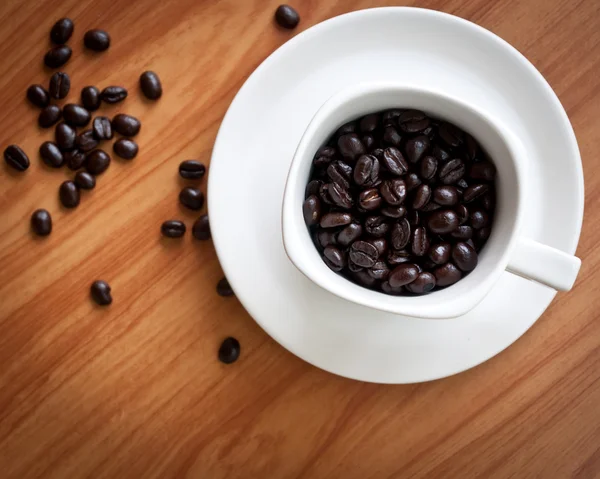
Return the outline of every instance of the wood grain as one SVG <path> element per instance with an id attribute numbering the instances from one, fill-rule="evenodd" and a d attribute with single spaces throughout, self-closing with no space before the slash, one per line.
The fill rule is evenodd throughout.
<path id="1" fill-rule="evenodd" d="M 162 241 L 157 233 L 163 220 L 181 217 L 190 224 L 196 216 L 180 209 L 176 197 L 182 185 L 176 174 L 178 162 L 192 157 L 208 162 L 218 126 L 233 96 L 254 68 L 276 48 L 299 32 L 327 18 L 356 9 L 394 3 L 363 0 L 295 1 L 303 20 L 295 32 L 282 31 L 271 23 L 276 1 L 126 0 L 57 0 L 50 2 L 7 0 L 0 2 L 0 146 L 19 143 L 34 163 L 26 174 L 14 174 L 0 167 L 0 469 L 2 478 L 328 478 L 481 477 L 600 478 L 600 305 L 597 239 L 600 233 L 600 2 L 594 0 L 558 1 L 428 0 L 404 4 L 439 9 L 472 20 L 506 39 L 527 56 L 545 76 L 565 106 L 578 136 L 586 178 L 586 216 L 578 254 L 584 262 L 574 291 L 558 296 L 545 315 L 514 345 L 485 364 L 457 376 L 421 385 L 389 386 L 365 384 L 336 377 L 303 363 L 269 339 L 234 298 L 219 298 L 213 288 L 222 275 L 211 242 Z M 67 15 L 75 20 L 74 56 L 65 68 L 72 78 L 74 101 L 83 85 L 123 85 L 131 91 L 126 103 L 105 109 L 109 114 L 124 110 L 143 119 L 139 156 L 132 162 L 115 160 L 94 191 L 86 192 L 78 209 L 68 212 L 58 205 L 57 188 L 70 172 L 45 168 L 37 157 L 37 146 L 53 134 L 36 127 L 37 111 L 24 100 L 27 85 L 49 81 L 41 62 L 53 21 Z M 138 75 L 148 68 L 160 73 L 166 93 L 157 104 L 142 99 L 137 88 Z M 92 27 L 106 28 L 112 36 L 112 47 L 102 55 L 83 52 L 82 33 Z M 31 237 L 28 216 L 39 206 L 52 211 L 55 231 L 46 240 Z M 96 308 L 88 298 L 89 284 L 99 277 L 112 283 L 115 302 L 107 309 Z M 216 360 L 218 344 L 228 334 L 241 339 L 242 359 L 227 367 Z"/>

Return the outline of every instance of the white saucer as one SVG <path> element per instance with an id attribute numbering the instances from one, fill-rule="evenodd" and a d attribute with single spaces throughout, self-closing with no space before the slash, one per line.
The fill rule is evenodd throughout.
<path id="1" fill-rule="evenodd" d="M 556 292 L 506 272 L 482 303 L 464 317 L 446 320 L 414 319 L 367 309 L 336 297 L 312 283 L 293 266 L 284 253 L 281 234 L 281 200 L 289 165 L 304 129 L 319 106 L 334 93 L 352 84 L 376 80 L 438 88 L 469 101 L 495 116 L 517 134 L 531 154 L 532 184 L 531 202 L 526 214 L 526 235 L 572 254 L 576 251 L 583 215 L 583 174 L 576 140 L 569 120 L 554 93 L 538 71 L 512 47 L 488 31 L 462 19 L 433 11 L 409 8 L 383 8 L 350 13 L 316 25 L 287 42 L 259 66 L 237 94 L 222 123 L 213 152 L 208 193 L 212 235 L 222 267 L 240 301 L 264 330 L 291 352 L 318 367 L 349 378 L 382 383 L 412 383 L 449 376 L 482 363 L 513 343 L 531 326 L 550 304 Z"/>

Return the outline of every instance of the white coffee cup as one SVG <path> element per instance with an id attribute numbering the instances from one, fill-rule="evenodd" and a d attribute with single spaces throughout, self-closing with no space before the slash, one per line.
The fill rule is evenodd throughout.
<path id="1" fill-rule="evenodd" d="M 294 265 L 311 280 L 323 288 L 340 297 L 368 307 L 414 317 L 443 319 L 461 316 L 476 306 L 491 289 L 505 270 L 562 291 L 569 290 L 575 281 L 581 262 L 578 258 L 520 235 L 526 202 L 528 161 L 527 152 L 515 134 L 475 107 L 441 92 L 409 86 L 370 83 L 355 86 L 337 93 L 322 105 L 310 122 L 296 150 L 289 172 L 284 194 L 282 213 L 283 241 L 286 253 Z M 497 203 L 491 236 L 479 255 L 477 267 L 468 275 L 450 287 L 421 296 L 391 296 L 361 287 L 329 269 L 324 263 L 310 237 L 302 212 L 305 191 L 315 153 L 341 125 L 366 114 L 393 108 L 413 108 L 456 124 L 477 139 L 495 163 L 497 170 Z"/>

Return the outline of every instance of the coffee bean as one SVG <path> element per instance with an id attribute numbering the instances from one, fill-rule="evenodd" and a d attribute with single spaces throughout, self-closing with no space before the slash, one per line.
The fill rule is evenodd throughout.
<path id="1" fill-rule="evenodd" d="M 75 144 L 78 150 L 82 152 L 86 153 L 94 149 L 98 146 L 98 140 L 95 138 L 93 130 L 89 129 L 80 133 L 75 139 Z"/>
<path id="2" fill-rule="evenodd" d="M 430 141 L 428 137 L 423 135 L 418 136 L 410 139 L 406 141 L 405 148 L 406 158 L 410 163 L 414 164 L 418 163 L 430 147 Z"/>
<path id="3" fill-rule="evenodd" d="M 479 198 L 485 194 L 489 189 L 489 184 L 477 184 L 468 187 L 465 191 L 463 198 L 465 203 L 469 203 Z"/>
<path id="4" fill-rule="evenodd" d="M 59 192 L 59 198 L 62 204 L 67 208 L 74 208 L 79 205 L 80 201 L 80 195 L 79 190 L 76 185 L 73 181 L 65 181 L 60 185 Z"/>
<path id="5" fill-rule="evenodd" d="M 308 183 L 305 192 L 305 198 L 313 195 L 318 196 L 321 188 L 324 183 L 320 180 L 313 180 Z M 187 173 L 182 174 L 180 165 L 180 175 L 185 178 Z M 197 178 L 201 178 L 200 174 Z M 194 160 L 187 160 L 190 161 L 196 161 Z"/>
<path id="6" fill-rule="evenodd" d="M 491 162 L 487 161 L 480 161 L 472 165 L 469 172 L 469 177 L 472 179 L 482 181 L 488 181 L 490 182 L 494 180 L 496 172 L 495 166 Z"/>
<path id="7" fill-rule="evenodd" d="M 89 111 L 93 111 L 97 110 L 100 106 L 101 100 L 100 95 L 101 95 L 100 91 L 97 87 L 93 86 L 87 86 L 82 89 L 81 94 L 81 102 L 84 107 Z"/>
<path id="8" fill-rule="evenodd" d="M 327 266 L 334 271 L 338 272 L 342 270 L 346 265 L 346 259 L 344 254 L 341 250 L 334 246 L 328 246 L 324 248 L 323 255 L 323 259 Z"/>
<path id="9" fill-rule="evenodd" d="M 370 114 L 365 116 L 360 120 L 359 125 L 360 130 L 365 133 L 370 133 L 374 131 L 379 125 L 380 117 L 378 114 Z"/>
<path id="10" fill-rule="evenodd" d="M 381 284 L 381 289 L 385 294 L 392 295 L 400 295 L 404 292 L 404 288 L 400 287 L 394 288 L 390 286 L 389 281 L 383 281 Z"/>
<path id="11" fill-rule="evenodd" d="M 124 136 L 132 137 L 138 134 L 140 130 L 141 126 L 140 121 L 136 118 L 132 116 L 125 114 L 117 114 L 112 121 L 112 126 L 115 131 L 120 134 Z"/>
<path id="12" fill-rule="evenodd" d="M 321 210 L 320 202 L 317 196 L 313 195 L 305 200 L 303 204 L 303 213 L 305 222 L 307 226 L 311 226 L 320 222 Z"/>
<path id="13" fill-rule="evenodd" d="M 89 173 L 85 171 L 80 171 L 75 174 L 74 182 L 78 188 L 86 190 L 90 190 L 94 188 L 96 184 L 96 180 L 94 176 Z"/>
<path id="14" fill-rule="evenodd" d="M 395 207 L 393 206 L 387 206 L 381 209 L 382 216 L 383 215 L 390 218 L 394 218 L 396 219 L 404 217 L 406 214 L 406 208 L 402 206 Z"/>
<path id="15" fill-rule="evenodd" d="M 31 226 L 32 230 L 36 235 L 41 236 L 46 236 L 50 234 L 52 230 L 52 219 L 49 212 L 44 209 L 38 209 L 32 214 L 31 219 Z"/>
<path id="16" fill-rule="evenodd" d="M 439 179 L 444 185 L 448 185 L 456 183 L 464 176 L 465 172 L 465 166 L 463 162 L 459 159 L 454 159 L 449 161 L 442 166 L 439 171 Z"/>
<path id="17" fill-rule="evenodd" d="M 346 209 L 350 209 L 353 204 L 353 200 L 347 189 L 341 186 L 337 183 L 333 183 L 329 185 L 328 193 L 333 203 L 341 208 Z"/>
<path id="18" fill-rule="evenodd" d="M 431 273 L 427 272 L 421 272 L 414 281 L 406 285 L 406 289 L 410 292 L 417 294 L 423 294 L 431 292 L 435 288 L 436 284 L 436 280 L 435 276 Z"/>
<path id="19" fill-rule="evenodd" d="M 179 173 L 182 178 L 189 179 L 200 179 L 204 176 L 206 171 L 206 167 L 200 162 L 196 160 L 186 160 L 181 162 L 179 166 Z M 318 194 L 318 187 L 315 192 L 314 190 L 311 194 Z"/>
<path id="20" fill-rule="evenodd" d="M 445 234 L 450 233 L 458 227 L 458 215 L 453 210 L 445 209 L 433 212 L 429 217 L 427 223 L 428 228 L 434 233 L 439 234 Z"/>
<path id="21" fill-rule="evenodd" d="M 433 199 L 436 203 L 440 205 L 447 206 L 455 205 L 458 201 L 458 193 L 456 188 L 452 186 L 438 186 L 433 191 Z"/>
<path id="22" fill-rule="evenodd" d="M 455 207 L 455 213 L 456 211 L 458 217 L 459 225 L 464 225 L 462 224 L 466 223 L 469 218 L 469 211 L 464 205 L 460 204 Z"/>
<path id="23" fill-rule="evenodd" d="M 65 44 L 70 38 L 74 30 L 74 24 L 72 20 L 68 18 L 62 18 L 55 23 L 52 28 L 50 34 L 50 38 L 53 43 L 60 45 Z"/>
<path id="24" fill-rule="evenodd" d="M 488 213 L 484 210 L 480 208 L 474 209 L 470 212 L 470 220 L 471 226 L 475 229 L 480 229 L 488 226 L 489 222 L 489 217 Z"/>
<path id="25" fill-rule="evenodd" d="M 295 9 L 288 5 L 280 5 L 276 10 L 275 15 L 275 19 L 278 25 L 284 28 L 288 29 L 292 29 L 296 27 L 300 21 L 300 17 L 298 13 Z"/>
<path id="26" fill-rule="evenodd" d="M 420 169 L 420 173 L 422 178 L 428 180 L 432 179 L 435 175 L 437 171 L 438 166 L 438 162 L 436 158 L 432 156 L 428 155 L 423 158 L 421 162 Z"/>
<path id="27" fill-rule="evenodd" d="M 358 202 L 360 207 L 367 211 L 377 210 L 381 206 L 382 200 L 379 191 L 375 188 L 371 188 L 362 191 L 359 195 L 359 199 Z"/>
<path id="28" fill-rule="evenodd" d="M 432 246 L 431 247 L 428 254 L 429 259 L 434 263 L 440 265 L 447 263 L 450 257 L 452 247 L 451 247 L 450 243 L 445 242 L 443 243 L 439 243 Z"/>
<path id="29" fill-rule="evenodd" d="M 171 238 L 177 238 L 181 237 L 185 234 L 186 230 L 186 226 L 182 221 L 176 220 L 169 220 L 164 222 L 161 226 L 161 231 L 163 236 Z"/>
<path id="30" fill-rule="evenodd" d="M 197 219 L 193 224 L 192 233 L 193 237 L 198 240 L 207 240 L 211 238 L 211 234 L 209 222 L 209 218 L 207 214 L 204 214 Z"/>
<path id="31" fill-rule="evenodd" d="M 371 268 L 375 263 L 379 257 L 379 251 L 373 243 L 368 241 L 355 241 L 351 246 L 349 252 L 349 256 L 352 262 L 357 265 L 364 268 Z"/>
<path id="32" fill-rule="evenodd" d="M 404 175 L 408 170 L 408 164 L 402 155 L 399 149 L 395 147 L 390 147 L 385 149 L 382 156 L 382 160 L 383 164 L 387 169 L 391 173 L 395 175 L 400 176 Z"/>
<path id="33" fill-rule="evenodd" d="M 471 226 L 467 226 L 463 225 L 462 226 L 458 226 L 455 230 L 450 233 L 453 238 L 467 240 L 473 237 L 473 230 Z"/>
<path id="34" fill-rule="evenodd" d="M 328 246 L 337 244 L 337 232 L 330 230 L 320 230 L 317 234 L 317 241 L 320 246 L 324 248 Z"/>
<path id="35" fill-rule="evenodd" d="M 443 207 L 433 201 L 429 201 L 420 211 L 427 213 L 435 211 Z"/>
<path id="36" fill-rule="evenodd" d="M 379 161 L 374 155 L 362 155 L 358 159 L 354 168 L 353 175 L 354 182 L 359 186 L 366 185 L 374 185 L 379 179 L 379 174 L 380 166 Z"/>
<path id="37" fill-rule="evenodd" d="M 87 154 L 86 159 L 86 167 L 87 171 L 93 175 L 98 175 L 104 172 L 109 167 L 111 160 L 110 156 L 104 151 L 100 149 L 96 149 Z"/>
<path id="38" fill-rule="evenodd" d="M 406 185 L 406 188 L 407 192 L 411 192 L 423 183 L 416 173 L 410 173 L 405 176 L 404 180 Z"/>
<path id="39" fill-rule="evenodd" d="M 63 122 L 61 122 L 56 126 L 55 133 L 55 141 L 61 151 L 65 152 L 73 149 L 75 145 L 76 133 L 75 129 Z"/>
<path id="40" fill-rule="evenodd" d="M 396 250 L 401 250 L 405 248 L 408 244 L 411 238 L 411 229 L 410 224 L 406 218 L 402 218 L 401 220 L 393 224 L 391 232 L 391 241 L 392 247 Z"/>
<path id="41" fill-rule="evenodd" d="M 346 225 L 352 222 L 352 216 L 347 213 L 335 212 L 323 215 L 320 221 L 320 226 L 323 228 L 332 228 Z"/>
<path id="42" fill-rule="evenodd" d="M 387 126 L 384 130 L 383 141 L 388 144 L 396 147 L 400 145 L 402 138 L 396 129 L 392 126 Z"/>
<path id="43" fill-rule="evenodd" d="M 389 265 L 395 265 L 407 263 L 412 261 L 412 253 L 408 251 L 403 249 L 404 250 L 389 250 L 387 257 L 387 261 Z"/>
<path id="44" fill-rule="evenodd" d="M 435 269 L 433 273 L 436 279 L 437 285 L 441 287 L 452 285 L 462 278 L 462 272 L 451 263 L 446 263 L 446 264 Z"/>
<path id="45" fill-rule="evenodd" d="M 92 123 L 92 128 L 94 136 L 98 141 L 109 140 L 113 138 L 113 133 L 112 126 L 111 122 L 109 118 L 104 116 L 95 117 Z"/>
<path id="46" fill-rule="evenodd" d="M 84 153 L 77 150 L 72 150 L 64 153 L 63 157 L 66 164 L 68 168 L 75 171 L 82 167 L 84 165 L 86 158 Z"/>
<path id="47" fill-rule="evenodd" d="M 54 142 L 46 141 L 40 146 L 39 151 L 41 157 L 45 164 L 51 167 L 56 168 L 61 167 L 64 163 L 64 158 L 59 148 Z"/>
<path id="48" fill-rule="evenodd" d="M 217 293 L 221 296 L 225 297 L 234 295 L 234 292 L 229 284 L 229 283 L 226 278 L 223 278 L 218 282 L 217 287 Z"/>
<path id="49" fill-rule="evenodd" d="M 138 146 L 133 140 L 126 138 L 121 138 L 113 144 L 113 150 L 116 155 L 124 159 L 134 159 L 138 152 Z"/>
<path id="50" fill-rule="evenodd" d="M 162 95 L 162 86 L 160 80 L 158 76 L 155 72 L 151 71 L 144 71 L 140 76 L 139 80 L 141 89 L 146 98 L 153 100 L 159 99 Z"/>
<path id="51" fill-rule="evenodd" d="M 390 228 L 390 224 L 388 222 L 386 217 L 382 216 L 370 216 L 365 220 L 364 225 L 366 232 L 370 235 L 376 238 L 380 238 L 386 235 Z"/>
<path id="52" fill-rule="evenodd" d="M 363 228 L 361 224 L 357 223 L 351 223 L 343 228 L 337 235 L 337 242 L 342 246 L 348 246 L 358 239 L 363 233 Z"/>
<path id="53" fill-rule="evenodd" d="M 486 242 L 489 237 L 491 233 L 491 229 L 489 227 L 485 227 L 475 231 L 475 239 L 479 242 Z"/>
<path id="54" fill-rule="evenodd" d="M 452 253 L 452 259 L 454 263 L 458 268 L 464 272 L 468 272 L 473 270 L 476 267 L 478 258 L 474 248 L 467 244 L 468 243 L 460 242 L 453 246 Z"/>
<path id="55" fill-rule="evenodd" d="M 239 357 L 241 349 L 239 342 L 236 338 L 228 337 L 222 343 L 219 349 L 218 353 L 218 357 L 221 362 L 226 364 L 230 364 L 236 361 Z M 229 292 L 224 289 L 220 292 L 218 287 L 218 291 L 221 296 L 229 296 L 233 294 L 232 290 L 230 294 L 221 294 Z"/>
<path id="56" fill-rule="evenodd" d="M 89 111 L 79 105 L 73 104 L 66 104 L 63 108 L 63 117 L 65 122 L 71 126 L 76 127 L 81 127 L 87 125 L 89 122 L 91 117 Z"/>
<path id="57" fill-rule="evenodd" d="M 66 45 L 60 45 L 51 48 L 45 55 L 44 60 L 45 65 L 50 68 L 57 68 L 63 66 L 70 58 L 72 54 L 71 48 Z"/>
<path id="58" fill-rule="evenodd" d="M 355 161 L 358 157 L 366 153 L 365 148 L 360 139 L 355 133 L 351 133 L 340 136 L 337 142 L 339 150 L 342 156 L 347 159 L 351 161 Z"/>
<path id="59" fill-rule="evenodd" d="M 109 48 L 110 44 L 110 37 L 106 31 L 98 29 L 93 29 L 86 32 L 84 36 L 84 45 L 89 49 L 100 52 L 105 50 Z"/>
<path id="60" fill-rule="evenodd" d="M 100 280 L 98 280 L 93 282 L 90 289 L 91 296 L 94 301 L 99 305 L 104 306 L 112 304 L 111 288 L 107 282 Z"/>
<path id="61" fill-rule="evenodd" d="M 30 164 L 29 158 L 19 146 L 15 145 L 9 145 L 4 151 L 4 158 L 7 165 L 13 168 L 18 171 L 24 171 L 29 168 Z"/>
<path id="62" fill-rule="evenodd" d="M 58 122 L 62 115 L 61 109 L 56 105 L 49 105 L 42 110 L 38 118 L 38 123 L 40 127 L 44 128 L 48 128 L 52 126 Z"/>
<path id="63" fill-rule="evenodd" d="M 370 268 L 367 272 L 371 277 L 377 280 L 385 280 L 388 278 L 390 271 L 385 261 L 377 261 L 372 268 Z"/>
<path id="64" fill-rule="evenodd" d="M 347 189 L 350 187 L 349 179 L 352 174 L 352 168 L 344 162 L 340 161 L 333 161 L 327 168 L 327 175 L 333 182 L 337 183 Z"/>
<path id="65" fill-rule="evenodd" d="M 49 94 L 47 90 L 42 86 L 38 84 L 28 86 L 27 93 L 27 97 L 30 102 L 35 106 L 40 108 L 44 108 L 49 105 L 50 99 Z"/>
<path id="66" fill-rule="evenodd" d="M 123 101 L 127 97 L 128 93 L 126 89 L 122 87 L 118 86 L 110 86 L 103 89 L 100 95 L 101 100 L 107 103 L 112 104 L 117 103 Z"/>
<path id="67" fill-rule="evenodd" d="M 430 120 L 423 112 L 416 110 L 405 110 L 398 118 L 398 123 L 401 130 L 405 133 L 416 133 L 421 132 L 427 128 L 430 124 Z"/>
<path id="68" fill-rule="evenodd" d="M 190 209 L 194 210 L 198 210 L 202 208 L 204 204 L 204 195 L 201 190 L 191 187 L 186 187 L 181 190 L 179 196 L 179 200 L 181 204 Z"/>
<path id="69" fill-rule="evenodd" d="M 375 144 L 375 140 L 372 135 L 364 135 L 360 138 L 367 151 L 372 150 Z"/>
<path id="70" fill-rule="evenodd" d="M 380 193 L 383 198 L 388 204 L 393 206 L 397 206 L 401 205 L 404 201 L 406 197 L 407 190 L 405 182 L 401 179 L 394 179 L 392 180 L 387 180 L 382 183 L 380 187 Z"/>
<path id="71" fill-rule="evenodd" d="M 50 80 L 49 87 L 49 93 L 52 98 L 57 99 L 61 99 L 65 98 L 68 94 L 70 90 L 70 79 L 67 73 L 63 72 L 55 72 L 52 76 Z"/>
<path id="72" fill-rule="evenodd" d="M 386 253 L 388 248 L 388 244 L 386 239 L 384 238 L 375 238 L 370 240 L 371 242 L 376 248 L 380 257 Z"/>
<path id="73" fill-rule="evenodd" d="M 455 148 L 462 144 L 464 135 L 462 131 L 457 127 L 451 124 L 446 122 L 442 122 L 438 129 L 438 134 L 443 141 L 448 145 L 453 148 Z"/>
<path id="74" fill-rule="evenodd" d="M 450 153 L 439 145 L 437 144 L 433 146 L 432 151 L 433 156 L 435 156 L 439 161 L 446 162 L 451 159 Z"/>
<path id="75" fill-rule="evenodd" d="M 421 218 L 418 210 L 411 209 L 407 214 L 407 218 L 411 226 L 417 226 L 421 223 Z"/>
<path id="76" fill-rule="evenodd" d="M 414 195 L 412 205 L 413 208 L 418 210 L 423 208 L 427 205 L 431 198 L 432 192 L 430 186 L 426 184 L 421 184 L 417 189 Z"/>
<path id="77" fill-rule="evenodd" d="M 358 131 L 357 122 L 355 121 L 351 121 L 341 126 L 336 132 L 334 136 L 338 139 L 343 135 L 349 134 L 351 133 L 355 133 Z"/>
<path id="78" fill-rule="evenodd" d="M 426 231 L 425 227 L 419 226 L 414 229 L 412 237 L 411 246 L 412 253 L 416 256 L 421 257 L 425 255 L 429 249 L 430 241 Z"/>
<path id="79" fill-rule="evenodd" d="M 389 276 L 388 281 L 391 287 L 396 288 L 409 284 L 415 280 L 419 274 L 419 270 L 417 266 L 413 264 L 408 263 L 404 263 L 397 266 L 391 271 Z"/>

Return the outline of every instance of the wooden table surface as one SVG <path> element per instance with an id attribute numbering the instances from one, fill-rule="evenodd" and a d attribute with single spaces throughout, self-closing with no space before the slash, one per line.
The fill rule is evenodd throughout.
<path id="1" fill-rule="evenodd" d="M 176 198 L 183 183 L 176 174 L 179 161 L 193 157 L 208 163 L 218 126 L 233 96 L 258 64 L 293 35 L 334 15 L 387 2 L 331 0 L 295 2 L 303 20 L 294 32 L 280 30 L 271 23 L 276 1 L 128 0 L 0 1 L 0 148 L 12 143 L 21 144 L 33 163 L 24 175 L 0 169 L 0 478 L 113 478 L 326 478 L 481 477 L 600 478 L 600 314 L 598 234 L 600 183 L 600 1 L 596 0 L 458 1 L 430 0 L 405 4 L 440 9 L 474 21 L 501 36 L 526 55 L 548 80 L 567 110 L 579 141 L 586 178 L 586 216 L 578 252 L 584 263 L 577 284 L 569 294 L 560 294 L 540 320 L 515 344 L 485 364 L 453 377 L 419 385 L 390 386 L 361 383 L 330 375 L 299 360 L 266 336 L 235 299 L 216 296 L 215 285 L 222 274 L 211 242 L 160 239 L 160 223 L 169 218 L 183 218 L 189 226 L 198 215 L 180 209 Z M 111 115 L 123 110 L 141 118 L 140 153 L 132 163 L 116 159 L 76 210 L 62 210 L 57 199 L 58 184 L 73 175 L 68 169 L 50 170 L 39 160 L 36 148 L 54 132 L 37 128 L 37 110 L 25 101 L 25 89 L 32 83 L 46 84 L 50 75 L 41 67 L 51 25 L 62 16 L 74 18 L 73 57 L 64 69 L 72 76 L 73 91 L 68 99 L 76 101 L 83 85 L 124 85 L 131 92 L 125 103 L 102 110 Z M 143 100 L 137 87 L 138 75 L 148 68 L 160 74 L 166 93 L 157 103 Z M 111 48 L 101 55 L 82 51 L 82 33 L 95 26 L 108 30 L 113 38 Z M 34 238 L 29 231 L 29 216 L 40 206 L 50 210 L 55 229 L 49 238 Z M 242 341 L 242 359 L 229 366 L 217 362 L 216 351 L 222 339 L 230 334 Z M 112 284 L 114 301 L 108 309 L 95 306 L 88 298 L 90 282 L 101 277 Z"/>

